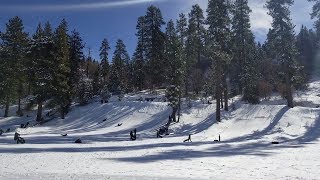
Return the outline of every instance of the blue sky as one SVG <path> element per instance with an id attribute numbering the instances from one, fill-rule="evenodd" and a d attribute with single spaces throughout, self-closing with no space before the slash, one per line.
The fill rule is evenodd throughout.
<path id="1" fill-rule="evenodd" d="M 98 51 L 103 38 L 107 38 L 112 48 L 111 55 L 117 39 L 123 39 L 131 56 L 134 51 L 136 44 L 135 30 L 136 22 L 138 17 L 145 14 L 147 7 L 153 4 L 157 6 L 161 9 L 165 21 L 172 19 L 177 19 L 179 13 L 188 13 L 192 5 L 198 3 L 205 11 L 208 0 L 0 0 L 0 31 L 4 31 L 5 25 L 10 18 L 16 15 L 20 16 L 23 20 L 26 31 L 32 34 L 37 26 L 38 22 L 50 21 L 55 28 L 64 17 L 69 22 L 69 30 L 75 29 L 79 31 L 87 47 L 92 49 L 92 54 L 94 58 L 99 59 Z M 257 41 L 264 41 L 267 31 L 270 26 L 271 18 L 268 16 L 267 11 L 264 7 L 265 0 L 248 0 L 252 10 L 251 17 L 252 30 L 254 31 Z M 291 7 L 292 13 L 292 18 L 297 30 L 304 24 L 311 28 L 313 23 L 309 15 L 313 4 L 306 1 L 308 0 L 296 0 L 295 4 Z M 87 48 L 84 53 L 88 54 Z"/>

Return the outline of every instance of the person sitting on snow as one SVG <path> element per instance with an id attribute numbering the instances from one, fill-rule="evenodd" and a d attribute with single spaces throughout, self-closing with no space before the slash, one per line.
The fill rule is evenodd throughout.
<path id="1" fill-rule="evenodd" d="M 132 141 L 136 140 L 136 137 L 134 133 L 132 132 L 134 131 L 130 131 L 130 138 Z"/>
<path id="2" fill-rule="evenodd" d="M 24 138 L 20 137 L 20 134 L 16 132 L 15 132 L 14 136 L 14 140 L 18 143 L 17 144 L 21 143 L 22 144 L 26 143 L 25 142 Z"/>
<path id="3" fill-rule="evenodd" d="M 157 138 L 162 138 L 162 136 L 160 134 L 160 130 L 157 130 Z"/>
<path id="4" fill-rule="evenodd" d="M 189 134 L 188 139 L 184 140 L 184 142 L 192 142 L 191 138 L 191 134 Z"/>

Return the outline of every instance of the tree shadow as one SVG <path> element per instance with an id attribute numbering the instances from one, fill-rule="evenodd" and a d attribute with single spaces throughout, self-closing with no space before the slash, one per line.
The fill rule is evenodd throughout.
<path id="1" fill-rule="evenodd" d="M 285 141 L 287 142 L 291 142 L 301 144 L 313 144 L 320 139 L 320 115 L 319 115 L 316 120 L 311 126 L 307 127 L 306 128 L 306 132 L 301 136 L 297 138 L 290 140 Z"/>
<path id="2" fill-rule="evenodd" d="M 259 142 L 240 144 L 230 144 L 222 142 L 218 143 L 209 143 L 210 147 L 204 150 L 176 149 L 153 154 L 136 157 L 136 156 L 129 157 L 113 158 L 111 160 L 123 162 L 146 163 L 168 160 L 188 160 L 201 158 L 212 157 L 224 157 L 245 156 L 252 156 L 265 157 L 274 155 L 276 153 L 272 150 L 278 149 L 282 149 L 299 148 L 303 145 L 284 144 L 275 146 L 270 143 L 263 143 Z M 204 144 L 197 144 L 198 147 Z"/>
<path id="3" fill-rule="evenodd" d="M 91 152 L 106 152 L 127 151 L 129 156 L 133 151 L 141 150 L 145 150 L 159 148 L 169 148 L 176 147 L 180 149 L 166 151 L 156 154 L 137 157 L 120 158 L 116 160 L 123 161 L 135 161 L 139 159 L 141 160 L 140 162 L 153 160 L 154 161 L 166 159 L 188 159 L 204 157 L 225 157 L 229 156 L 246 155 L 263 156 L 272 155 L 267 151 L 276 148 L 294 148 L 301 147 L 301 145 L 293 144 L 285 144 L 274 146 L 270 143 L 264 142 L 235 143 L 231 143 L 208 141 L 200 141 L 198 142 L 187 143 L 179 142 L 164 143 L 142 144 L 138 145 L 118 146 L 94 147 L 83 146 L 83 144 L 70 144 L 66 147 L 39 148 L 35 148 L 23 147 L 23 145 L 16 145 L 22 147 L 16 148 L 1 148 L 0 153 L 33 153 L 56 152 L 82 152 L 86 153 Z M 205 145 L 206 149 L 202 151 L 191 149 L 200 147 Z M 179 152 L 180 156 L 174 156 L 175 152 Z M 134 144 L 135 142 L 131 142 Z"/>
<path id="4" fill-rule="evenodd" d="M 254 140 L 261 139 L 263 136 L 271 134 L 275 132 L 271 130 L 275 129 L 274 128 L 279 122 L 282 118 L 285 113 L 291 108 L 289 108 L 286 106 L 284 106 L 274 117 L 271 122 L 266 128 L 261 131 L 256 131 L 251 134 L 250 134 L 243 136 L 227 140 L 225 142 L 231 143 L 232 142 L 239 142 L 249 140 Z"/>
<path id="5" fill-rule="evenodd" d="M 175 129 L 175 133 L 174 136 L 178 136 L 190 134 L 196 134 L 206 130 L 210 128 L 216 121 L 215 119 L 216 115 L 214 112 L 213 114 L 209 115 L 206 119 L 202 120 L 202 121 L 195 124 L 185 124 L 182 126 Z"/>

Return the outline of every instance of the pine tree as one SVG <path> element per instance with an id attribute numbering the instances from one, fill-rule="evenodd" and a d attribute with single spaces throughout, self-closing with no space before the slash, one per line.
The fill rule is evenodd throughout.
<path id="1" fill-rule="evenodd" d="M 95 60 L 91 57 L 91 50 L 89 47 L 89 52 L 87 56 L 82 59 L 80 63 L 80 69 L 79 71 L 80 79 L 76 89 L 76 93 L 78 101 L 80 105 L 86 105 L 90 99 L 92 99 L 95 95 L 99 95 L 100 93 L 101 82 L 100 75 L 100 64 Z"/>
<path id="2" fill-rule="evenodd" d="M 6 26 L 6 30 L 1 36 L 3 43 L 2 47 L 3 59 L 3 65 L 2 73 L 4 81 L 0 84 L 3 94 L 5 101 L 5 112 L 4 116 L 7 117 L 9 112 L 9 107 L 10 103 L 18 96 L 18 106 L 17 115 L 22 115 L 21 102 L 20 102 L 23 94 L 24 84 L 26 80 L 25 64 L 26 50 L 28 43 L 28 34 L 24 30 L 22 21 L 19 17 L 15 17 L 10 19 Z"/>
<path id="3" fill-rule="evenodd" d="M 185 14 L 181 13 L 180 15 L 179 13 L 179 18 L 176 23 L 176 29 L 179 41 L 180 41 L 181 47 L 181 55 L 182 61 L 184 65 L 183 70 L 184 72 L 183 77 L 184 75 L 183 83 L 184 89 L 184 93 L 187 94 L 188 90 L 188 77 L 186 71 L 187 66 L 186 65 L 187 61 L 186 46 L 187 39 L 188 33 L 188 23 Z M 179 101 L 180 103 L 180 100 Z"/>
<path id="4" fill-rule="evenodd" d="M 171 85 L 180 86 L 182 83 L 183 68 L 182 53 L 181 54 L 182 45 L 181 45 L 175 30 L 174 23 L 171 19 L 167 24 L 166 33 L 165 54 L 166 64 L 168 64 L 168 69 L 166 79 L 167 77 L 167 82 Z"/>
<path id="5" fill-rule="evenodd" d="M 180 15 L 179 13 L 179 18 L 176 23 L 176 29 L 179 40 L 181 45 L 185 46 L 186 42 L 186 40 L 188 33 L 188 24 L 187 19 L 185 15 L 186 14 L 181 13 Z"/>
<path id="6" fill-rule="evenodd" d="M 132 62 L 132 77 L 133 85 L 136 89 L 137 87 L 139 91 L 142 91 L 145 83 L 145 65 L 143 49 L 141 42 L 140 44 L 139 42 L 133 55 Z"/>
<path id="7" fill-rule="evenodd" d="M 314 25 L 314 26 L 316 30 L 316 35 L 317 47 L 319 47 L 320 43 L 319 45 L 320 37 L 320 0 L 308 0 L 309 2 L 313 2 L 315 3 L 312 9 L 311 17 L 312 19 L 316 19 Z"/>
<path id="8" fill-rule="evenodd" d="M 80 63 L 83 58 L 83 51 L 84 45 L 79 33 L 75 30 L 73 30 L 69 38 L 69 57 L 70 71 L 69 82 L 68 82 L 72 92 L 73 97 L 75 94 L 77 85 L 80 79 Z M 70 100 L 72 100 L 71 97 Z"/>
<path id="9" fill-rule="evenodd" d="M 5 104 L 5 83 L 4 83 L 6 79 L 5 66 L 6 62 L 4 58 L 4 50 L 1 38 L 2 36 L 1 31 L 0 34 L 0 104 Z"/>
<path id="10" fill-rule="evenodd" d="M 93 96 L 92 91 L 93 93 L 93 89 L 92 85 L 93 85 L 92 79 L 89 79 L 87 75 L 84 71 L 84 69 L 80 69 L 80 74 L 79 83 L 77 85 L 77 90 L 76 92 L 78 99 L 80 105 L 86 105 L 88 102 Z"/>
<path id="11" fill-rule="evenodd" d="M 67 22 L 63 19 L 59 26 L 57 28 L 54 33 L 55 54 L 55 61 L 56 65 L 55 66 L 54 89 L 55 102 L 60 106 L 61 118 L 64 119 L 65 115 L 68 111 L 71 95 L 71 88 L 69 84 L 70 70 L 70 56 L 69 52 L 70 48 L 68 42 L 69 37 L 68 36 L 67 32 L 68 32 Z"/>
<path id="12" fill-rule="evenodd" d="M 180 88 L 180 90 L 184 89 L 184 94 L 187 95 L 188 91 L 187 85 L 188 86 L 187 81 L 188 83 L 188 77 L 186 72 L 187 68 L 186 64 L 187 62 L 186 46 L 188 31 L 188 24 L 186 16 L 182 13 L 180 15 L 179 13 L 179 18 L 177 21 L 176 25 L 176 29 L 179 41 L 180 41 L 181 49 L 181 60 L 183 64 L 182 71 L 183 69 L 183 82 Z M 179 99 L 178 116 L 178 122 L 180 121 L 181 101 L 182 96 L 182 92 L 181 91 L 179 95 Z"/>
<path id="13" fill-rule="evenodd" d="M 144 52 L 143 56 L 145 56 L 147 50 L 146 48 L 147 34 L 146 17 L 144 16 L 140 16 L 138 19 L 136 27 L 137 32 L 136 34 L 138 41 L 138 45 L 139 43 L 142 48 Z"/>
<path id="14" fill-rule="evenodd" d="M 289 6 L 293 5 L 293 0 L 281 0 L 283 1 L 275 0 L 268 0 L 266 6 L 269 10 L 269 15 L 273 18 L 271 34 L 270 39 L 267 40 L 271 43 L 274 49 L 273 59 L 277 61 L 279 64 L 281 79 L 285 86 L 285 97 L 287 100 L 287 105 L 291 108 L 293 108 L 293 97 L 292 92 L 294 77 L 296 73 L 297 69 L 296 58 L 297 55 L 295 43 L 294 26 L 291 21 L 290 17 L 290 13 Z"/>
<path id="15" fill-rule="evenodd" d="M 52 27 L 50 23 L 50 22 L 47 21 L 44 26 L 44 34 L 46 37 L 53 38 L 53 32 Z"/>
<path id="16" fill-rule="evenodd" d="M 257 67 L 253 65 L 257 65 L 255 61 L 255 45 L 254 38 L 253 34 L 250 29 L 250 15 L 251 10 L 248 5 L 248 0 L 236 0 L 234 4 L 232 24 L 233 35 L 232 39 L 233 47 L 233 57 L 232 66 L 233 80 L 234 89 L 238 89 L 238 94 L 239 92 L 243 93 L 243 100 L 254 104 L 259 102 L 259 92 L 257 91 L 258 75 L 256 71 Z"/>
<path id="17" fill-rule="evenodd" d="M 46 36 L 40 23 L 37 28 L 36 32 L 33 36 L 31 42 L 29 46 L 28 57 L 30 64 L 28 70 L 31 75 L 32 73 L 31 81 L 31 85 L 32 91 L 38 106 L 37 115 L 36 119 L 38 122 L 42 121 L 42 109 L 44 101 L 52 96 L 54 69 L 54 45 L 52 37 L 47 35 L 50 35 L 47 28 Z"/>
<path id="18" fill-rule="evenodd" d="M 182 46 L 178 37 L 174 26 L 174 21 L 170 20 L 167 25 L 166 32 L 165 53 L 166 64 L 168 64 L 168 69 L 166 73 L 167 75 L 167 79 L 168 83 L 170 83 L 168 88 L 167 89 L 167 97 L 170 103 L 169 104 L 172 108 L 173 109 L 171 117 L 173 118 L 173 121 L 176 121 L 176 114 L 178 110 L 180 97 L 181 97 L 181 87 L 183 79 L 183 69 L 184 65 L 182 59 Z"/>
<path id="19" fill-rule="evenodd" d="M 166 67 L 164 61 L 164 48 L 165 34 L 161 31 L 161 27 L 165 24 L 161 13 L 160 9 L 154 6 L 150 6 L 147 10 L 147 14 L 145 16 L 145 43 L 144 48 L 145 46 L 146 63 L 147 67 L 146 68 L 147 80 L 151 89 L 155 86 L 160 86 L 164 83 L 165 77 L 164 78 L 165 72 Z"/>
<path id="20" fill-rule="evenodd" d="M 190 42 L 195 50 L 196 54 L 196 63 L 198 63 L 199 64 L 201 60 L 201 55 L 203 47 L 203 41 L 205 31 L 204 27 L 204 23 L 205 19 L 203 13 L 203 9 L 202 11 L 201 7 L 197 4 L 193 6 L 191 11 L 189 14 L 189 18 L 188 37 Z"/>
<path id="21" fill-rule="evenodd" d="M 192 86 L 193 90 L 197 93 L 202 89 L 202 83 L 197 83 L 203 81 L 203 68 L 201 64 L 201 57 L 203 53 L 204 45 L 205 29 L 204 27 L 205 23 L 205 19 L 203 13 L 203 11 L 199 5 L 198 4 L 191 7 L 193 8 L 189 14 L 189 20 L 187 32 L 186 51 L 186 81 L 186 86 L 185 93 L 186 95 L 189 90 L 189 86 Z"/>
<path id="22" fill-rule="evenodd" d="M 99 62 L 98 64 L 95 60 L 93 63 L 93 65 L 94 63 L 96 68 L 94 69 L 92 81 L 92 93 L 93 95 L 97 95 L 101 93 L 99 92 L 101 87 L 100 80 L 100 67 Z"/>
<path id="23" fill-rule="evenodd" d="M 273 62 L 271 57 L 270 59 L 270 55 L 274 53 L 272 53 L 273 49 L 268 40 L 267 40 L 265 44 L 261 45 L 260 43 L 257 44 L 256 51 L 256 63 L 260 65 L 257 66 L 257 72 L 259 72 L 260 77 L 258 84 L 259 93 L 261 98 L 265 98 L 266 100 L 271 94 L 273 89 L 275 89 L 277 82 L 277 77 L 278 69 L 277 65 Z M 270 37 L 270 33 L 268 33 L 268 37 Z"/>
<path id="24" fill-rule="evenodd" d="M 123 42 L 123 41 L 119 39 L 117 42 L 112 61 L 111 71 L 110 80 L 111 89 L 113 93 L 121 94 L 122 93 L 126 90 L 127 86 L 127 82 L 128 82 L 127 78 L 126 65 L 128 61 L 129 63 L 129 56 L 127 52 L 126 47 Z"/>
<path id="25" fill-rule="evenodd" d="M 312 30 L 308 30 L 307 27 L 302 25 L 300 32 L 297 36 L 296 39 L 296 44 L 298 52 L 298 60 L 300 64 L 304 66 L 304 72 L 310 77 L 312 74 L 314 66 L 315 47 L 313 36 L 314 32 Z"/>
<path id="26" fill-rule="evenodd" d="M 110 94 L 109 89 L 107 86 L 104 86 L 101 90 L 100 96 L 101 98 L 101 103 L 107 103 L 109 100 L 111 96 L 111 92 Z"/>
<path id="27" fill-rule="evenodd" d="M 209 58 L 213 61 L 213 67 L 214 76 L 213 74 L 214 80 L 214 84 L 216 103 L 216 120 L 221 122 L 220 102 L 222 101 L 223 93 L 225 96 L 225 109 L 227 110 L 228 106 L 227 102 L 228 96 L 227 89 L 226 85 L 227 67 L 231 59 L 229 50 L 230 48 L 230 25 L 231 21 L 229 15 L 229 5 L 228 0 L 209 0 L 209 3 L 207 11 L 208 15 L 207 17 L 208 31 L 207 43 L 206 47 Z"/>
<path id="28" fill-rule="evenodd" d="M 129 56 L 127 57 L 129 57 L 126 61 L 125 65 L 126 71 L 125 69 L 126 74 L 126 78 L 127 82 L 126 83 L 126 87 L 125 91 L 126 93 L 133 92 L 134 88 L 133 76 L 134 70 L 134 65 L 132 61 L 131 61 Z"/>
<path id="29" fill-rule="evenodd" d="M 100 63 L 101 69 L 101 74 L 103 82 L 102 83 L 103 86 L 107 86 L 108 85 L 107 82 L 109 76 L 110 70 L 109 59 L 108 59 L 110 47 L 107 39 L 103 39 L 100 49 L 100 54 L 101 65 Z"/>
<path id="30" fill-rule="evenodd" d="M 135 52 L 134 52 L 132 60 L 132 76 L 133 86 L 139 90 L 140 92 L 145 86 L 146 82 L 146 73 L 148 69 L 147 70 L 146 63 L 146 50 L 147 52 L 146 43 L 146 36 L 147 38 L 146 29 L 146 20 L 145 16 L 138 17 L 138 21 L 136 27 L 137 32 L 136 35 L 138 40 Z"/>

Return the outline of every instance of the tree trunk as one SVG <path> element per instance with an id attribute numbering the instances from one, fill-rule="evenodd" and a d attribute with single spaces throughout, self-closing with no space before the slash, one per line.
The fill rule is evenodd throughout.
<path id="1" fill-rule="evenodd" d="M 220 101 L 220 108 L 223 109 L 224 108 L 223 99 L 223 94 L 221 92 Z"/>
<path id="2" fill-rule="evenodd" d="M 176 119 L 177 107 L 173 107 L 172 114 L 171 116 L 174 123 L 175 121 L 176 123 Z"/>
<path id="3" fill-rule="evenodd" d="M 139 84 L 139 91 L 142 91 L 143 89 L 143 85 L 141 81 Z"/>
<path id="4" fill-rule="evenodd" d="M 31 83 L 28 83 L 28 86 L 27 95 L 30 95 L 31 93 Z"/>
<path id="5" fill-rule="evenodd" d="M 21 96 L 19 93 L 18 102 L 18 108 L 17 113 L 16 111 L 17 116 L 23 116 L 21 108 Z"/>
<path id="6" fill-rule="evenodd" d="M 224 109 L 225 111 L 229 111 L 228 102 L 228 94 L 225 90 L 224 95 Z"/>
<path id="7" fill-rule="evenodd" d="M 8 96 L 6 99 L 5 108 L 5 110 L 4 117 L 8 117 L 9 116 L 9 112 L 10 100 Z"/>
<path id="8" fill-rule="evenodd" d="M 224 77 L 224 84 L 223 82 L 224 86 L 224 101 L 225 105 L 224 103 L 224 109 L 225 111 L 229 111 L 228 102 L 228 89 L 226 79 L 226 77 Z"/>
<path id="9" fill-rule="evenodd" d="M 17 92 L 18 94 L 18 109 L 16 113 L 18 116 L 23 116 L 23 114 L 21 108 L 21 98 L 23 91 L 22 92 L 23 88 L 21 80 L 19 80 L 19 87 Z"/>
<path id="10" fill-rule="evenodd" d="M 222 71 L 221 73 L 222 68 L 220 60 L 218 60 L 217 65 L 216 64 L 215 69 L 216 73 L 215 71 L 216 76 L 215 87 L 216 109 L 216 120 L 217 122 L 221 122 L 221 106 L 224 104 L 220 101 L 222 101 Z"/>
<path id="11" fill-rule="evenodd" d="M 42 115 L 43 103 L 40 99 L 38 102 L 38 107 L 36 120 L 37 122 L 41 122 L 42 120 Z"/>
<path id="12" fill-rule="evenodd" d="M 189 75 L 188 77 L 189 72 L 190 71 L 186 70 L 185 81 L 184 93 L 187 98 L 188 94 L 188 89 L 189 91 L 188 86 Z"/>
<path id="13" fill-rule="evenodd" d="M 219 88 L 218 90 L 219 86 L 216 91 L 216 121 L 221 122 L 221 118 L 220 105 L 221 104 L 220 100 L 221 96 L 220 90 Z"/>
<path id="14" fill-rule="evenodd" d="M 61 119 L 65 119 L 65 109 L 63 105 L 60 106 L 61 112 Z"/>
<path id="15" fill-rule="evenodd" d="M 293 98 L 291 85 L 290 78 L 288 73 L 286 73 L 286 95 L 287 103 L 289 108 L 293 108 L 294 107 L 293 102 Z"/>
<path id="16" fill-rule="evenodd" d="M 180 120 L 181 110 L 181 92 L 179 95 L 178 109 L 178 118 L 177 122 L 181 121 Z"/>

